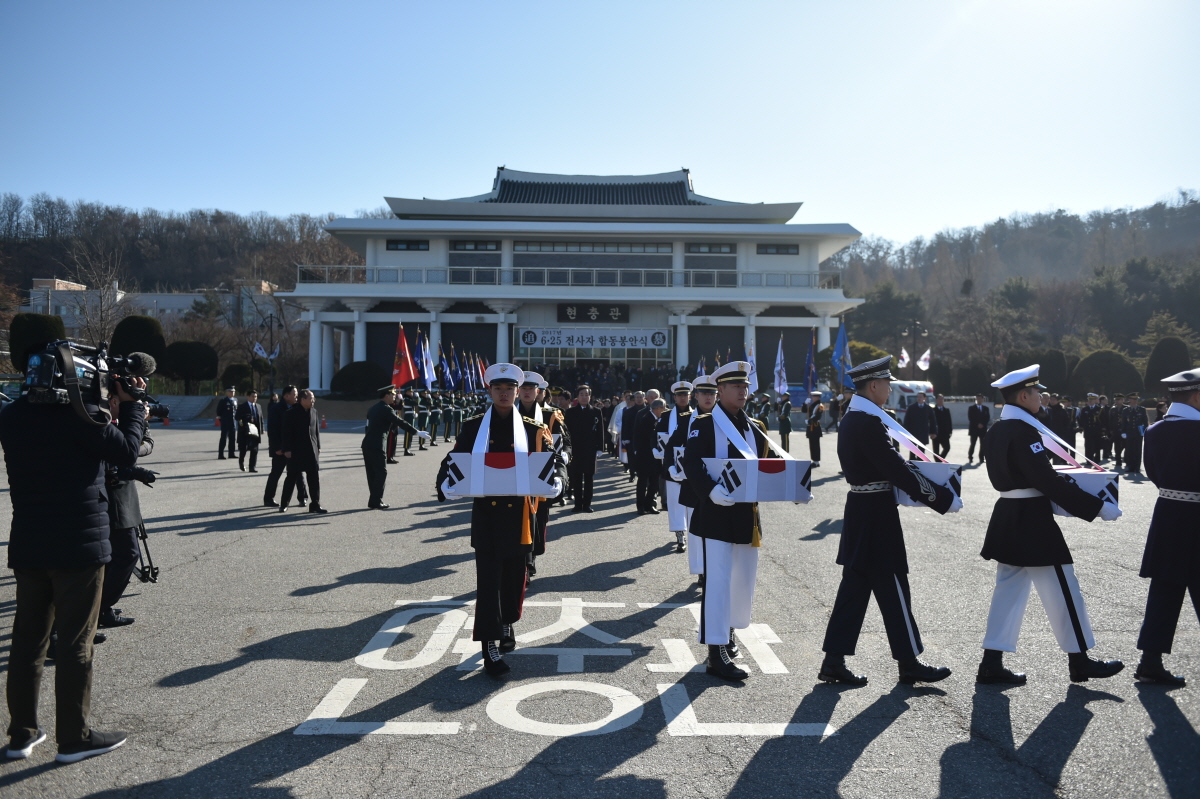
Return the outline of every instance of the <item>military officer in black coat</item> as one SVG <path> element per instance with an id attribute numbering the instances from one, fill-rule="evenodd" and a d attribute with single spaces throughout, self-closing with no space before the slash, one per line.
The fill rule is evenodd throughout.
<path id="1" fill-rule="evenodd" d="M 1144 619 L 1137 645 L 1143 655 L 1134 676 L 1141 682 L 1168 685 L 1184 685 L 1186 678 L 1169 673 L 1163 664 L 1162 655 L 1171 653 L 1175 632 L 1185 594 L 1190 592 L 1193 605 L 1200 617 L 1200 444 L 1200 369 L 1192 369 L 1162 380 L 1172 401 L 1163 420 L 1154 424 L 1145 436 L 1145 463 L 1147 474 L 1159 491 L 1147 538 L 1140 575 L 1151 580 Z"/>
<path id="2" fill-rule="evenodd" d="M 576 403 L 563 414 L 572 444 L 572 452 L 568 470 L 571 491 L 574 502 L 573 512 L 592 512 L 593 484 L 597 460 L 597 453 L 603 451 L 605 444 L 605 427 L 603 415 L 600 409 L 591 407 L 591 388 L 585 384 L 576 390 Z"/>
<path id="3" fill-rule="evenodd" d="M 635 469 L 637 474 L 636 503 L 639 515 L 658 514 L 658 491 L 661 474 L 661 464 L 656 454 L 658 442 L 657 433 L 658 420 L 666 413 L 666 402 L 660 398 L 655 398 L 649 404 L 635 419 L 635 428 L 631 443 L 632 453 L 631 462 L 635 464 Z"/>
<path id="4" fill-rule="evenodd" d="M 246 471 L 245 457 L 249 452 L 249 472 L 257 472 L 256 468 L 259 445 L 263 432 L 263 415 L 261 407 L 257 403 L 257 390 L 251 389 L 246 396 L 246 402 L 240 403 L 236 411 L 239 466 L 240 471 Z M 255 431 L 251 434 L 251 425 Z"/>
<path id="5" fill-rule="evenodd" d="M 874 595 L 882 615 L 893 658 L 898 661 L 900 683 L 935 682 L 950 676 L 950 668 L 929 666 L 918 659 L 924 648 L 911 604 L 906 548 L 894 491 L 896 487 L 941 514 L 958 511 L 963 505 L 951 489 L 931 482 L 898 454 L 891 444 L 882 409 L 890 394 L 890 355 L 861 364 L 847 372 L 857 390 L 839 424 L 838 455 L 850 489 L 846 501 L 841 539 L 836 562 L 843 567 L 842 577 L 823 643 L 824 658 L 818 676 L 821 681 L 865 686 L 867 677 L 853 674 L 845 664 L 845 657 L 854 654 L 870 598 Z"/>
<path id="6" fill-rule="evenodd" d="M 444 403 L 442 395 L 433 391 L 430 395 L 430 408 L 429 427 L 428 431 L 431 437 L 429 443 L 430 447 L 434 447 L 438 446 L 438 429 L 443 420 L 443 407 Z"/>
<path id="7" fill-rule="evenodd" d="M 309 492 L 309 512 L 322 514 L 328 512 L 320 503 L 319 456 L 320 449 L 319 416 L 315 411 L 315 394 L 310 390 L 306 389 L 299 392 L 299 401 L 287 411 L 283 419 L 282 440 L 283 453 L 287 461 L 287 475 L 284 481 L 278 512 L 285 511 L 291 499 L 293 489 L 303 479 L 307 480 Z"/>
<path id="8" fill-rule="evenodd" d="M 939 432 L 933 409 L 926 403 L 927 395 L 923 392 L 919 392 L 917 398 L 917 402 L 905 410 L 903 425 L 913 436 L 924 444 L 928 444 L 932 440 L 936 441 Z M 909 460 L 917 460 L 916 455 L 910 452 Z"/>
<path id="9" fill-rule="evenodd" d="M 218 459 L 226 459 L 225 453 L 226 445 L 228 448 L 228 457 L 232 459 L 235 455 L 236 435 L 236 414 L 238 403 L 236 396 L 236 388 L 231 386 L 225 392 L 226 396 L 218 401 L 216 411 L 216 417 L 219 421 L 221 431 L 218 452 Z"/>
<path id="10" fill-rule="evenodd" d="M 1025 684 L 1026 676 L 1003 667 L 1003 652 L 1014 652 L 1031 587 L 1036 586 L 1059 645 L 1068 654 L 1070 679 L 1075 682 L 1112 676 L 1124 668 L 1120 661 L 1096 661 L 1086 654 L 1095 643 L 1088 615 L 1074 570 L 1071 554 L 1054 516 L 1052 502 L 1077 518 L 1113 520 L 1122 514 L 1118 507 L 1084 491 L 1054 471 L 1033 416 L 1040 406 L 1039 366 L 1035 365 L 1009 373 L 991 385 L 1002 392 L 1005 402 L 1000 419 L 989 431 L 984 443 L 989 480 L 1001 495 L 994 506 L 981 553 L 982 558 L 997 561 L 997 576 L 983 644 L 984 654 L 976 682 Z"/>
<path id="11" fill-rule="evenodd" d="M 758 420 L 748 417 L 744 410 L 748 396 L 750 364 L 744 361 L 732 361 L 714 371 L 712 376 L 718 388 L 718 402 L 711 413 L 695 417 L 685 444 L 684 471 L 696 501 L 691 522 L 691 532 L 700 540 L 705 576 L 705 588 L 702 596 L 699 642 L 710 646 L 706 673 L 728 680 L 743 680 L 749 675 L 734 664 L 733 630 L 747 628 L 750 623 L 762 530 L 757 503 L 734 501 L 724 487 L 711 476 L 703 462 L 705 458 L 742 459 L 750 454 L 757 458 L 771 457 L 767 436 Z"/>
<path id="12" fill-rule="evenodd" d="M 779 431 L 782 449 L 786 452 L 790 452 L 790 435 L 793 429 L 793 425 L 791 417 L 792 409 L 792 403 L 789 395 L 784 394 L 778 408 Z M 836 404 L 837 400 L 832 401 Z"/>
<path id="13" fill-rule="evenodd" d="M 935 401 L 934 413 L 938 434 L 933 446 L 934 453 L 944 458 L 948 457 L 953 429 L 953 421 L 950 409 L 945 407 L 945 400 L 943 394 L 937 394 Z"/>
<path id="14" fill-rule="evenodd" d="M 968 408 L 968 428 L 969 440 L 968 463 L 972 463 L 977 442 L 980 448 L 980 463 L 984 463 L 985 459 L 982 442 L 990 424 L 990 408 L 985 404 L 983 395 L 977 394 L 975 398 L 975 403 Z"/>
<path id="15" fill-rule="evenodd" d="M 1130 404 L 1124 408 L 1120 417 L 1120 437 L 1124 443 L 1125 455 L 1125 465 L 1128 472 L 1133 473 L 1140 473 L 1142 464 L 1143 439 L 1149 423 L 1146 409 L 1140 405 L 1140 395 L 1136 392 L 1132 392 L 1126 396 Z"/>
<path id="16" fill-rule="evenodd" d="M 809 444 L 810 458 L 813 467 L 819 467 L 821 458 L 821 439 L 823 435 L 822 419 L 825 413 L 825 407 L 821 400 L 821 391 L 812 391 L 808 400 L 802 405 L 800 412 L 806 416 L 805 434 Z"/>
<path id="17" fill-rule="evenodd" d="M 1078 411 L 1078 425 L 1084 436 L 1085 457 L 1095 463 L 1100 463 L 1104 428 L 1104 409 L 1098 404 L 1099 396 L 1095 392 L 1087 394 L 1087 405 Z"/>
<path id="18" fill-rule="evenodd" d="M 1112 443 L 1113 456 L 1115 461 L 1115 468 L 1119 470 L 1123 467 L 1124 453 L 1127 440 L 1121 436 L 1123 421 L 1126 410 L 1124 393 L 1114 393 L 1112 406 L 1108 410 L 1106 427 Z"/>
<path id="19" fill-rule="evenodd" d="M 390 507 L 383 500 L 387 471 L 387 449 L 388 433 L 398 429 L 408 434 L 415 434 L 423 439 L 431 437 L 429 433 L 418 430 L 398 415 L 393 404 L 397 393 L 394 384 L 379 388 L 380 401 L 368 409 L 366 430 L 361 446 L 369 491 L 368 508 L 384 510 Z"/>
<path id="20" fill-rule="evenodd" d="M 512 496 L 474 496 L 471 521 L 471 545 L 475 552 L 477 587 L 473 640 L 481 642 L 483 666 L 490 676 L 499 676 L 511 670 L 501 654 L 516 647 L 512 626 L 520 619 L 527 580 L 526 559 L 532 548 L 538 498 Z M 441 464 L 436 483 L 439 501 L 457 496 L 454 492 L 446 493 L 445 486 L 453 453 L 472 453 L 479 435 L 487 436 L 486 453 L 515 453 L 513 416 L 518 386 L 523 380 L 523 371 L 514 364 L 498 363 L 487 367 L 485 378 L 493 405 L 488 413 L 465 420 L 454 447 Z M 539 421 L 518 415 L 529 453 L 553 450 L 553 441 L 547 427 Z M 565 476 L 565 466 L 556 458 L 555 481 L 560 492 Z"/>

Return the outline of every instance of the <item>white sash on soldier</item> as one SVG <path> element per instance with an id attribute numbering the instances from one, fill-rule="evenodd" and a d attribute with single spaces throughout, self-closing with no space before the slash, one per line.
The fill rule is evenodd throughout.
<path id="1" fill-rule="evenodd" d="M 907 430 L 877 405 L 861 395 L 855 394 L 850 401 L 848 409 L 860 411 L 876 417 L 884 424 L 889 436 L 901 446 L 923 461 L 931 461 L 930 457 L 924 451 L 925 445 L 917 439 Z M 938 461 L 947 462 L 942 458 L 934 454 Z"/>
<path id="2" fill-rule="evenodd" d="M 481 421 L 471 453 L 471 493 L 476 496 L 482 496 L 485 465 L 485 456 L 488 450 L 490 428 L 493 417 L 493 407 L 489 407 Z M 528 454 L 528 444 L 521 420 L 519 409 L 513 408 L 512 413 L 514 453 Z M 519 464 L 515 471 L 519 496 L 528 496 L 530 492 L 529 469 Z"/>
<path id="3" fill-rule="evenodd" d="M 1014 419 L 1024 421 L 1038 431 L 1046 448 L 1076 468 L 1089 468 L 1078 461 L 1088 463 L 1095 469 L 1101 468 L 1081 455 L 1077 450 L 1050 430 L 1032 415 L 1015 404 L 1006 404 L 1002 409 L 1000 417 L 1003 421 Z"/>

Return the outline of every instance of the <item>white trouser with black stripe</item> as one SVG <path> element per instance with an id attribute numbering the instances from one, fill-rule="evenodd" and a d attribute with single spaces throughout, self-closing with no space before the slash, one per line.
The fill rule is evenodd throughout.
<path id="1" fill-rule="evenodd" d="M 689 527 L 692 509 L 685 506 L 679 501 L 680 491 L 680 484 L 668 478 L 665 482 L 665 494 L 668 513 L 669 531 L 674 532 L 687 531 Z"/>
<path id="2" fill-rule="evenodd" d="M 1031 567 L 1023 567 L 998 563 L 995 587 L 990 608 L 983 648 L 1015 653 L 1020 631 L 1032 585 L 1036 586 L 1039 596 L 1059 645 L 1066 653 L 1077 653 L 1093 647 L 1095 643 L 1092 629 L 1080 588 L 1071 564 Z"/>
<path id="3" fill-rule="evenodd" d="M 750 623 L 757 571 L 759 548 L 746 544 L 736 544 L 710 539 L 699 538 L 705 582 L 701 603 L 699 643 L 711 645 L 725 645 L 730 643 L 730 628 L 745 629 Z"/>

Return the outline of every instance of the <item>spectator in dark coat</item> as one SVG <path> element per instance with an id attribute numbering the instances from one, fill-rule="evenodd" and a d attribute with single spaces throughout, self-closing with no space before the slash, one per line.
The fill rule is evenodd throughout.
<path id="1" fill-rule="evenodd" d="M 299 392 L 299 402 L 286 412 L 283 422 L 283 455 L 288 459 L 287 472 L 279 507 L 280 513 L 285 510 L 290 502 L 293 489 L 302 476 L 307 477 L 310 498 L 309 511 L 315 513 L 327 513 L 326 509 L 320 505 L 319 458 L 320 445 L 319 426 L 319 416 L 314 410 L 315 397 L 312 391 L 306 389 Z"/>
<path id="2" fill-rule="evenodd" d="M 246 471 L 246 456 L 249 452 L 249 472 L 257 472 L 256 468 L 259 444 L 263 433 L 263 415 L 261 407 L 257 403 L 257 390 L 251 389 L 246 396 L 246 401 L 239 405 L 236 412 L 237 428 L 237 438 L 239 458 L 239 467 L 241 471 Z M 252 424 L 255 434 L 251 435 L 250 428 Z"/>
<path id="3" fill-rule="evenodd" d="M 218 459 L 225 459 L 224 451 L 227 443 L 229 458 L 234 458 L 236 423 L 235 419 L 238 405 L 235 387 L 230 387 L 226 389 L 226 396 L 218 401 L 216 412 L 216 417 L 219 421 L 220 429 L 220 438 L 218 450 Z"/>
<path id="4" fill-rule="evenodd" d="M 934 410 L 937 432 L 937 437 L 934 442 L 934 453 L 944 458 L 948 456 L 953 428 L 953 424 L 950 409 L 945 407 L 945 402 L 943 394 L 937 394 L 936 399 L 936 406 Z"/>
<path id="5" fill-rule="evenodd" d="M 639 515 L 651 513 L 658 514 L 657 501 L 659 474 L 659 462 L 654 455 L 654 450 L 657 439 L 656 428 L 659 416 L 665 411 L 665 402 L 661 399 L 655 399 L 647 409 L 644 405 L 635 417 L 632 441 L 631 463 L 637 475 L 636 505 Z"/>
<path id="6" fill-rule="evenodd" d="M 975 403 L 968 408 L 968 422 L 969 442 L 968 463 L 972 462 L 976 445 L 978 442 L 980 450 L 980 463 L 984 463 L 983 446 L 982 441 L 990 424 L 990 408 L 985 404 L 983 395 L 977 394 L 975 398 Z"/>
<path id="7" fill-rule="evenodd" d="M 279 481 L 289 461 L 284 455 L 283 438 L 283 422 L 286 412 L 298 402 L 298 388 L 292 384 L 283 389 L 282 399 L 269 407 L 267 413 L 267 436 L 272 465 L 265 489 L 264 506 L 276 507 L 275 494 Z M 308 491 L 302 474 L 299 474 L 296 485 L 298 500 L 301 505 L 307 504 Z"/>
<path id="8" fill-rule="evenodd" d="M 936 418 L 932 408 L 926 404 L 926 394 L 922 392 L 917 395 L 917 403 L 910 406 L 905 413 L 903 425 L 913 436 L 924 444 L 928 445 L 931 439 L 936 440 L 938 431 Z M 916 456 L 910 453 L 909 460 L 917 460 Z"/>
<path id="9" fill-rule="evenodd" d="M 140 546 L 137 539 L 138 529 L 142 523 L 137 485 L 131 467 L 116 467 L 110 464 L 106 467 L 106 490 L 110 528 L 111 559 L 105 568 L 98 627 L 111 628 L 133 624 L 136 619 L 121 614 L 114 606 L 127 588 L 140 554 Z M 139 459 L 147 457 L 153 453 L 154 442 L 147 427 L 137 454 Z M 110 408 L 114 418 L 119 418 L 119 399 L 110 397 Z"/>

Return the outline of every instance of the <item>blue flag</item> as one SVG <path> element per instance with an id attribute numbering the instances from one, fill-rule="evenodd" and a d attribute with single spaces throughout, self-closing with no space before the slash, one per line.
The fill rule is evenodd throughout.
<path id="1" fill-rule="evenodd" d="M 425 374 L 425 358 L 424 337 L 419 329 L 416 334 L 415 353 L 414 362 L 417 368 L 418 380 L 423 384 L 425 388 L 428 388 L 431 382 L 431 376 Z"/>
<path id="2" fill-rule="evenodd" d="M 457 390 L 466 390 L 461 364 L 457 355 L 455 347 L 452 342 L 450 359 L 451 363 L 453 381 Z"/>
<path id="3" fill-rule="evenodd" d="M 818 378 L 815 360 L 816 346 L 816 331 L 814 327 L 811 334 L 810 343 L 806 359 L 804 384 L 806 393 L 810 393 L 817 390 Z"/>
<path id="4" fill-rule="evenodd" d="M 439 366 L 441 370 L 442 377 L 441 378 L 442 388 L 448 390 L 455 390 L 456 386 L 451 368 L 440 342 L 439 343 Z"/>
<path id="5" fill-rule="evenodd" d="M 832 356 L 832 364 L 836 374 L 838 386 L 846 386 L 846 372 L 853 367 L 848 342 L 845 323 L 839 327 L 839 333 L 834 346 Z"/>

